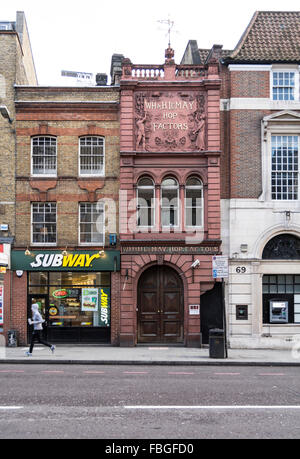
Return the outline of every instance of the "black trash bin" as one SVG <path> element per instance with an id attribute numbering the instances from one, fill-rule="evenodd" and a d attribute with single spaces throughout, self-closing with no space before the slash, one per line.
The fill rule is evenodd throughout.
<path id="1" fill-rule="evenodd" d="M 8 335 L 7 346 L 10 347 L 17 347 L 18 345 L 18 338 L 17 331 L 15 330 L 10 330 L 8 331 Z"/>
<path id="2" fill-rule="evenodd" d="M 225 334 L 223 329 L 210 329 L 209 332 L 209 357 L 212 358 L 226 358 L 226 357 Z"/>

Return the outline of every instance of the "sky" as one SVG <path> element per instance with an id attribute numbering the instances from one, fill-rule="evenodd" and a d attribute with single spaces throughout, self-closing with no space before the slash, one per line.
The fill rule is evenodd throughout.
<path id="1" fill-rule="evenodd" d="M 0 21 L 16 21 L 16 10 L 25 12 L 39 85 L 62 85 L 61 70 L 108 74 L 110 84 L 110 74 L 111 56 L 115 53 L 122 54 L 136 64 L 162 64 L 164 60 L 164 52 L 168 45 L 167 27 L 158 21 L 171 19 L 174 23 L 171 33 L 171 45 L 175 52 L 175 61 L 179 64 L 189 40 L 197 40 L 199 48 L 211 48 L 213 44 L 222 44 L 224 49 L 233 49 L 236 45 L 256 10 L 265 11 L 300 11 L 300 0 L 253 0 L 249 3 L 238 0 L 216 0 L 209 2 L 201 0 L 153 0 L 149 1 L 137 0 L 53 0 L 47 2 L 36 0 L 10 0 L 0 5 Z"/>

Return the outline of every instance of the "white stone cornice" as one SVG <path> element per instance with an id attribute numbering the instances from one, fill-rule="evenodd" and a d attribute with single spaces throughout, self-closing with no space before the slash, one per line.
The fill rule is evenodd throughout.
<path id="1" fill-rule="evenodd" d="M 227 66 L 230 71 L 269 71 L 272 69 L 272 65 L 268 65 L 250 64 L 231 64 Z"/>
<path id="2" fill-rule="evenodd" d="M 287 110 L 300 110 L 300 101 L 274 101 L 269 98 L 233 98 L 229 99 L 220 99 L 220 111 L 235 110 L 274 110 L 278 111 Z"/>

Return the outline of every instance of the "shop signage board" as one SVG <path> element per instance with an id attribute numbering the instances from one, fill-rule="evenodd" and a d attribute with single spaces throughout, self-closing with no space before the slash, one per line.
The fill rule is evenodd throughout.
<path id="1" fill-rule="evenodd" d="M 150 254 L 148 253 L 155 254 L 197 254 L 201 255 L 208 254 L 216 254 L 220 251 L 218 246 L 209 246 L 211 245 L 203 246 L 149 246 L 145 245 L 143 246 L 123 246 L 121 250 L 122 250 L 122 254 L 134 254 L 143 253 Z"/>
<path id="2" fill-rule="evenodd" d="M 4 269 L 1 270 L 2 273 L 5 273 L 6 270 L 3 268 L 9 268 L 10 250 L 10 244 L 4 244 L 0 243 L 0 267 Z"/>
<path id="3" fill-rule="evenodd" d="M 111 302 L 110 295 L 110 288 L 108 287 L 104 287 L 99 289 L 100 293 L 99 304 L 100 309 L 99 320 L 99 326 L 105 327 L 109 327 L 110 325 L 110 300 Z"/>
<path id="4" fill-rule="evenodd" d="M 213 256 L 212 259 L 212 268 L 213 278 L 224 278 L 228 277 L 228 257 L 224 256 Z"/>
<path id="5" fill-rule="evenodd" d="M 0 287 L 0 324 L 1 328 L 3 326 L 4 318 L 3 304 L 4 302 L 4 288 L 1 284 Z"/>
<path id="6" fill-rule="evenodd" d="M 25 255 L 24 251 L 13 250 L 11 253 L 11 270 L 38 271 L 120 271 L 120 252 L 116 250 L 106 250 L 104 256 L 100 255 L 98 251 L 74 251 L 70 252 L 66 255 L 63 255 L 60 251 L 50 250 L 40 250 L 32 251 L 30 255 Z"/>

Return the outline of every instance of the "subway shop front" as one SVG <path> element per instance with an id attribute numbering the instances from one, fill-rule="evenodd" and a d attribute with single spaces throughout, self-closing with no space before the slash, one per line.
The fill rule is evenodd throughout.
<path id="1" fill-rule="evenodd" d="M 15 273 L 14 278 L 14 290 L 17 286 L 19 280 L 23 278 L 22 286 L 27 286 L 25 317 L 26 323 L 31 314 L 31 306 L 33 302 L 38 303 L 42 314 L 46 321 L 44 329 L 45 337 L 53 343 L 110 343 L 113 324 L 113 308 L 118 308 L 118 295 L 112 291 L 113 278 L 119 275 L 120 267 L 120 252 L 115 250 L 99 251 L 76 251 L 64 252 L 46 250 L 40 251 L 27 251 L 14 250 L 12 254 L 12 269 Z M 31 333 L 31 327 L 27 326 L 27 342 Z"/>

